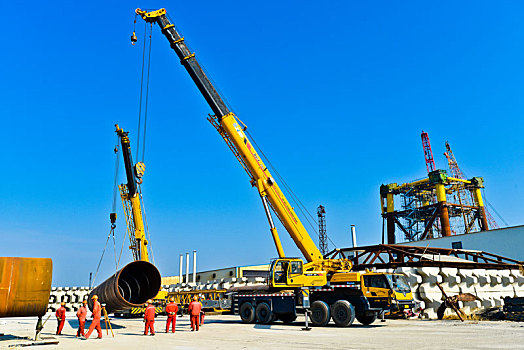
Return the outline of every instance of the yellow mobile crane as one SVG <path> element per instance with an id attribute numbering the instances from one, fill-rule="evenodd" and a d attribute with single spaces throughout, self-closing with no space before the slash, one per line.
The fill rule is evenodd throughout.
<path id="1" fill-rule="evenodd" d="M 349 259 L 328 259 L 324 258 L 246 135 L 246 126 L 238 121 L 214 87 L 195 57 L 186 45 L 184 40 L 167 17 L 165 9 L 149 12 L 137 9 L 135 13 L 147 22 L 157 24 L 211 108 L 215 115 L 208 118 L 223 138 L 249 176 L 253 187 L 257 188 L 269 223 L 270 229 L 279 257 L 271 263 L 268 285 L 264 288 L 255 290 L 243 289 L 233 290 L 233 311 L 239 314 L 244 322 L 253 322 L 268 323 L 277 318 L 287 323 L 295 320 L 297 308 L 306 307 L 308 294 L 311 300 L 312 324 L 320 326 L 325 325 L 332 319 L 338 326 L 349 326 L 355 318 L 364 324 L 373 323 L 383 309 L 392 309 L 393 304 L 398 305 L 397 299 L 407 303 L 412 302 L 411 292 L 402 275 L 396 275 L 388 279 L 386 274 L 350 272 L 352 265 Z M 285 256 L 270 208 L 274 212 L 306 260 L 305 265 L 300 258 L 289 258 Z M 132 41 L 137 41 L 133 32 Z"/>
<path id="2" fill-rule="evenodd" d="M 129 132 L 123 131 L 118 125 L 115 125 L 117 134 L 121 144 L 121 149 L 123 157 L 127 180 L 127 184 L 120 184 L 119 188 L 125 215 L 126 219 L 127 229 L 131 244 L 130 248 L 133 254 L 134 260 L 141 260 L 149 262 L 148 243 L 146 236 L 141 203 L 140 192 L 138 186 L 142 181 L 142 177 L 145 170 L 145 164 L 141 162 L 133 164 L 130 141 L 128 136 Z"/>
<path id="3" fill-rule="evenodd" d="M 144 217 L 140 191 L 139 186 L 142 182 L 142 178 L 145 170 L 145 164 L 142 162 L 133 163 L 130 140 L 128 136 L 129 132 L 124 131 L 117 123 L 115 132 L 118 136 L 120 142 L 126 175 L 127 184 L 119 184 L 119 189 L 125 216 L 127 230 L 130 242 L 129 248 L 133 255 L 135 261 L 142 260 L 150 263 L 149 244 L 146 234 L 146 227 L 144 224 Z M 138 317 L 142 315 L 146 307 L 133 307 L 114 314 L 121 317 Z M 159 291 L 154 299 L 158 313 L 163 312 L 163 305 L 167 295 L 166 291 Z"/>

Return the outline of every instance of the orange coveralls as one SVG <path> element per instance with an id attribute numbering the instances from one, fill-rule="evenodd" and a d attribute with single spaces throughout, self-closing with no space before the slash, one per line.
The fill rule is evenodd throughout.
<path id="1" fill-rule="evenodd" d="M 178 311 L 178 306 L 175 302 L 171 302 L 166 305 L 167 320 L 166 323 L 166 333 L 170 332 L 169 331 L 170 324 L 172 323 L 172 330 L 173 334 L 175 331 L 176 319 L 176 315 Z"/>
<path id="2" fill-rule="evenodd" d="M 100 303 L 96 300 L 94 300 L 93 307 L 92 315 L 93 319 L 90 325 L 88 332 L 85 337 L 86 337 L 86 340 L 90 336 L 94 329 L 96 328 L 98 334 L 98 338 L 101 339 L 102 337 L 102 331 L 100 326 L 101 314 L 101 307 Z"/>
<path id="3" fill-rule="evenodd" d="M 64 326 L 65 320 L 65 316 L 66 310 L 62 305 L 55 313 L 57 320 L 57 328 L 56 335 L 61 335 L 62 330 Z"/>
<path id="4" fill-rule="evenodd" d="M 77 311 L 77 313 L 76 313 L 79 323 L 79 328 L 78 328 L 76 336 L 79 337 L 80 335 L 85 336 L 85 332 L 84 330 L 87 313 L 87 310 L 85 306 L 81 306 Z"/>
<path id="5" fill-rule="evenodd" d="M 155 307 L 152 305 L 148 305 L 146 308 L 144 315 L 145 323 L 145 328 L 144 335 L 148 335 L 148 330 L 150 330 L 152 335 L 156 334 L 155 333 L 154 327 L 155 311 Z"/>
<path id="6" fill-rule="evenodd" d="M 202 304 L 198 301 L 192 301 L 189 305 L 188 312 L 189 310 L 191 325 L 191 329 L 194 330 L 199 331 L 200 318 L 200 314 L 202 306 Z"/>

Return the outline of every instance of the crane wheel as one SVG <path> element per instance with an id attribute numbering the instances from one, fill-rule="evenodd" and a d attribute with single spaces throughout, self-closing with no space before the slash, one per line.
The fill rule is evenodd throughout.
<path id="1" fill-rule="evenodd" d="M 346 300 L 338 300 L 331 306 L 332 318 L 336 325 L 340 327 L 345 327 L 350 326 L 354 322 L 355 318 L 355 311 L 353 305 Z"/>
<path id="2" fill-rule="evenodd" d="M 369 325 L 373 323 L 377 318 L 377 313 L 373 313 L 373 315 L 357 315 L 356 317 L 359 322 L 364 325 Z"/>
<path id="3" fill-rule="evenodd" d="M 314 326 L 325 326 L 329 323 L 330 317 L 330 309 L 327 303 L 323 301 L 318 300 L 311 303 L 311 321 Z"/>
<path id="4" fill-rule="evenodd" d="M 255 309 L 252 304 L 248 302 L 244 302 L 240 307 L 239 312 L 241 319 L 243 323 L 253 323 L 255 320 Z"/>
<path id="5" fill-rule="evenodd" d="M 267 324 L 271 323 L 274 319 L 274 317 L 270 307 L 267 303 L 261 303 L 257 305 L 256 310 L 256 318 L 259 323 L 263 324 Z"/>

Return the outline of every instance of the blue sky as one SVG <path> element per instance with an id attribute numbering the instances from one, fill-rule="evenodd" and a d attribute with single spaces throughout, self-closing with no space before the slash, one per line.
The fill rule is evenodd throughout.
<path id="1" fill-rule="evenodd" d="M 326 207 L 328 234 L 339 248 L 351 245 L 349 225 L 356 224 L 358 244 L 377 244 L 382 236 L 378 188 L 383 183 L 410 181 L 426 174 L 420 138 L 421 129 L 429 132 L 437 167 L 445 168 L 444 143 L 448 139 L 463 170 L 470 176 L 484 176 L 487 197 L 510 225 L 522 225 L 522 182 L 524 146 L 522 142 L 524 97 L 522 3 L 513 1 L 417 2 L 280 1 L 110 2 L 12 3 L 0 24 L 3 38 L 0 105 L 3 135 L 0 141 L 3 158 L 0 255 L 50 257 L 54 260 L 54 285 L 87 285 L 90 271 L 95 270 L 109 230 L 114 166 L 115 122 L 130 132 L 132 143 L 136 146 L 141 48 L 130 44 L 135 8 L 166 8 L 192 49 L 268 157 L 312 214 L 320 203 Z M 257 192 L 206 117 L 210 110 L 156 26 L 153 30 L 150 100 L 143 191 L 156 262 L 163 275 L 178 274 L 178 254 L 198 249 L 200 270 L 268 262 L 276 254 Z M 98 282 L 114 271 L 111 245 L 103 264 Z M 300 255 L 281 227 L 286 254 Z M 116 245 L 122 245 L 125 223 L 120 209 Z M 143 25 L 139 20 L 136 33 L 142 41 Z M 123 260 L 130 261 L 132 256 L 126 251 Z"/>

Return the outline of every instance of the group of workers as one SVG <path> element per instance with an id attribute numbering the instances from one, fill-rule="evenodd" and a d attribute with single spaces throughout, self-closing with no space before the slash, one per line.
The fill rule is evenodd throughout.
<path id="1" fill-rule="evenodd" d="M 76 314 L 79 324 L 76 336 L 82 339 L 87 339 L 96 328 L 98 335 L 97 339 L 102 339 L 102 332 L 100 324 L 102 312 L 102 307 L 98 301 L 98 295 L 92 295 L 93 304 L 92 315 L 93 319 L 86 335 L 84 330 L 87 313 L 87 300 L 83 301 Z M 193 301 L 189 304 L 188 311 L 190 317 L 191 327 L 191 331 L 199 331 L 200 326 L 204 323 L 205 312 L 202 309 L 202 305 L 199 300 L 198 296 L 194 296 Z M 153 336 L 155 335 L 154 324 L 155 320 L 156 310 L 152 300 L 148 300 L 144 315 L 145 328 L 144 335 L 148 335 L 149 333 Z M 174 297 L 171 297 L 165 309 L 167 314 L 166 329 L 167 334 L 171 325 L 172 333 L 175 333 L 176 317 L 178 310 L 178 306 L 174 301 Z M 62 302 L 60 308 L 58 308 L 55 314 L 57 319 L 57 329 L 56 334 L 60 336 L 65 322 L 66 315 L 65 302 Z"/>
<path id="2" fill-rule="evenodd" d="M 82 304 L 77 311 L 76 315 L 79 321 L 79 325 L 76 336 L 87 340 L 95 328 L 98 334 L 97 339 L 102 339 L 102 332 L 100 324 L 102 311 L 102 307 L 98 301 L 98 297 L 99 296 L 95 295 L 92 297 L 93 303 L 92 317 L 93 319 L 86 335 L 84 328 L 87 315 L 87 300 L 83 300 Z M 65 302 L 61 302 L 61 307 L 57 309 L 55 313 L 57 320 L 57 328 L 56 335 L 61 335 L 62 331 L 65 321 L 66 315 Z"/>
<path id="3" fill-rule="evenodd" d="M 202 309 L 202 305 L 197 296 L 193 296 L 193 301 L 189 304 L 188 311 L 191 323 L 191 331 L 198 331 L 200 327 L 204 322 L 205 314 Z M 148 300 L 146 309 L 144 315 L 145 328 L 144 335 L 148 335 L 149 331 L 153 337 L 155 334 L 154 325 L 156 312 L 156 308 L 153 304 L 152 300 Z M 169 333 L 169 329 L 171 325 L 172 333 L 175 333 L 176 317 L 178 310 L 178 306 L 174 301 L 174 297 L 171 297 L 165 309 L 167 314 L 166 329 L 166 333 Z"/>

